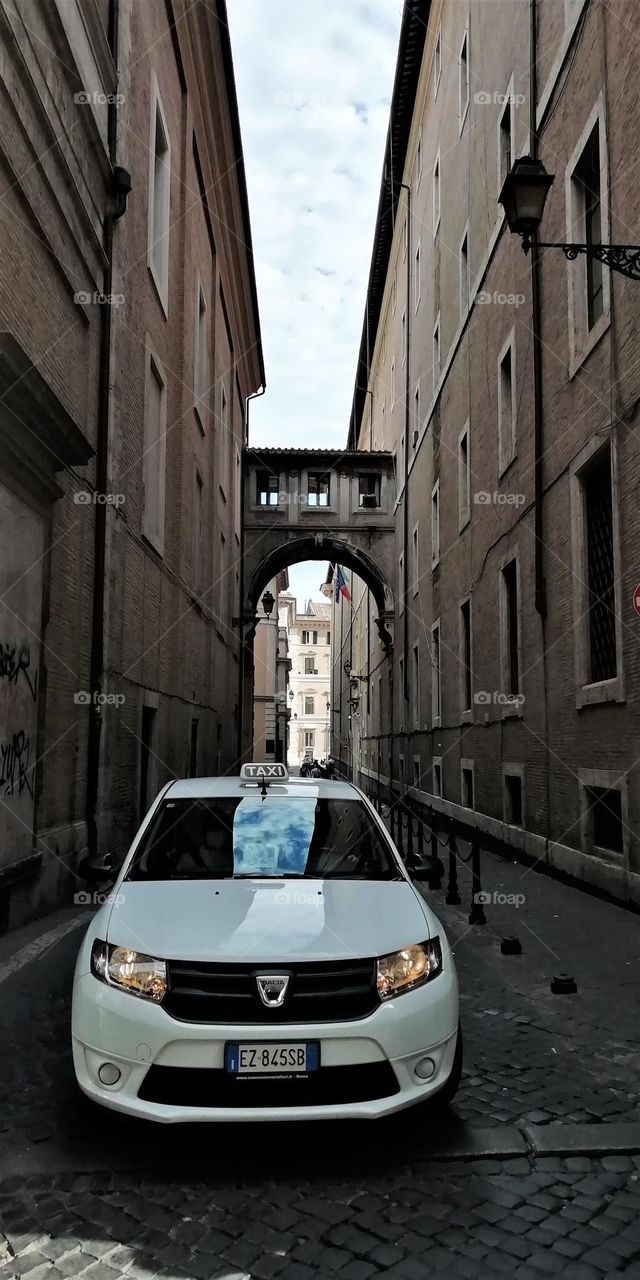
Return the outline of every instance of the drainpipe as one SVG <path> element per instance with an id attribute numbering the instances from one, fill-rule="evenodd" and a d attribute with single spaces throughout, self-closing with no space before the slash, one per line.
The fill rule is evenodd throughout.
<path id="1" fill-rule="evenodd" d="M 105 576 L 107 507 L 105 502 L 96 502 L 94 516 L 94 553 L 93 608 L 90 665 L 90 682 L 91 696 L 88 743 L 86 815 L 89 861 L 95 863 L 98 851 L 97 811 L 100 765 L 101 726 L 101 707 L 99 699 L 104 661 Z M 111 306 L 106 302 L 102 308 L 96 434 L 96 493 L 104 495 L 108 482 L 108 458 L 110 403 Z M 131 188 L 130 175 L 121 167 L 116 165 L 117 127 L 117 102 L 108 103 L 108 153 L 112 171 L 112 190 L 115 200 L 106 211 L 104 219 L 103 246 L 106 261 L 103 292 L 108 297 L 112 294 L 113 266 L 113 224 L 125 213 L 127 196 Z M 109 44 L 117 77 L 118 55 L 119 0 L 110 0 L 108 28 Z"/>
<path id="2" fill-rule="evenodd" d="M 540 260 L 537 238 L 533 236 L 530 249 L 531 271 L 533 354 L 534 482 L 534 524 L 535 608 L 543 620 L 546 616 L 546 587 L 544 574 L 543 513 L 543 457 L 544 451 L 543 428 L 543 396 L 540 283 Z M 530 155 L 535 159 L 538 154 L 538 138 L 536 114 L 537 102 L 537 0 L 530 0 L 530 124 Z"/>
<path id="3" fill-rule="evenodd" d="M 246 647 L 244 639 L 244 597 L 245 583 L 244 560 L 245 518 L 245 449 L 249 444 L 249 427 L 250 405 L 251 401 L 264 395 L 266 390 L 266 381 L 260 389 L 246 398 L 245 405 L 245 436 L 241 453 L 241 484 L 240 488 L 241 498 L 240 529 L 241 542 L 240 547 L 240 579 L 239 583 L 240 601 L 239 614 L 240 618 L 239 631 L 240 642 L 238 700 L 238 738 L 236 746 L 237 762 L 241 763 L 243 752 L 244 717 L 244 696 Z"/>
<path id="4" fill-rule="evenodd" d="M 546 855 L 547 861 L 551 834 L 551 770 L 548 746 L 548 699 L 546 647 L 546 623 L 547 613 L 546 584 L 544 572 L 543 473 L 544 439 L 541 312 L 540 253 L 535 235 L 530 248 L 531 270 L 533 354 L 534 474 L 534 596 L 535 608 L 540 617 L 543 690 L 544 738 L 547 747 L 545 754 L 546 827 Z M 536 113 L 537 101 L 537 0 L 530 0 L 530 154 L 534 159 L 538 157 L 539 147 Z"/>
<path id="5" fill-rule="evenodd" d="M 404 664 L 403 683 L 403 695 L 406 702 L 409 698 L 408 659 L 409 645 L 408 593 L 409 555 L 408 547 L 409 531 L 408 474 L 409 435 L 411 424 L 410 385 L 410 332 L 411 292 L 411 187 L 401 182 L 400 186 L 407 192 L 407 261 L 406 284 L 406 313 L 405 336 L 406 348 L 405 371 L 405 439 L 403 469 L 404 488 L 403 507 L 403 578 L 402 587 L 404 608 L 403 647 Z"/>

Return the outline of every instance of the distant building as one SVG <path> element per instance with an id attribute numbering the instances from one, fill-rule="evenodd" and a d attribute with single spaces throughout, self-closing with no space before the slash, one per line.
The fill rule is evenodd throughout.
<path id="1" fill-rule="evenodd" d="M 280 594 L 288 588 L 288 573 L 285 569 L 269 583 L 263 596 L 269 593 L 273 600 L 272 611 L 267 617 L 261 604 L 254 642 L 254 713 L 252 758 L 256 760 L 287 762 L 289 705 L 288 696 L 290 662 L 287 631 L 280 621 Z"/>
<path id="2" fill-rule="evenodd" d="M 309 601 L 304 612 L 298 613 L 296 599 L 284 596 L 281 600 L 281 615 L 285 615 L 291 664 L 289 701 L 291 710 L 289 765 L 298 766 L 307 754 L 318 759 L 326 758 L 330 751 L 330 683 L 332 606 L 321 602 Z"/>

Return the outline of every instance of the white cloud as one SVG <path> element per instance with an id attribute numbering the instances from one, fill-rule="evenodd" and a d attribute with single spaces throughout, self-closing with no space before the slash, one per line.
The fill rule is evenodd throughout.
<path id="1" fill-rule="evenodd" d="M 267 381 L 267 394 L 251 406 L 251 444 L 335 447 L 345 444 L 354 382 L 401 16 L 400 2 L 324 0 L 321 7 L 298 0 L 229 0 L 228 9 L 245 154 Z"/>

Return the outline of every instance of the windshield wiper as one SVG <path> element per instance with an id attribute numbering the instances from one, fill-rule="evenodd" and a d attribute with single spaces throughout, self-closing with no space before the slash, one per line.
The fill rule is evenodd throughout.
<path id="1" fill-rule="evenodd" d="M 289 879 L 316 878 L 317 877 L 307 877 L 306 873 L 298 872 L 282 872 L 270 873 L 252 872 L 250 873 L 235 873 L 231 878 L 235 880 L 252 879 L 272 879 L 276 880 Z"/>

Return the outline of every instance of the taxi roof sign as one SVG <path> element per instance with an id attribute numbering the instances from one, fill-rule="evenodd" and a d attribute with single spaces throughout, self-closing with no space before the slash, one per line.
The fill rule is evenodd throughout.
<path id="1" fill-rule="evenodd" d="M 288 770 L 283 763 L 263 762 L 265 763 L 254 762 L 242 764 L 240 777 L 243 782 L 253 782 L 266 785 L 271 782 L 287 782 L 289 778 Z"/>

